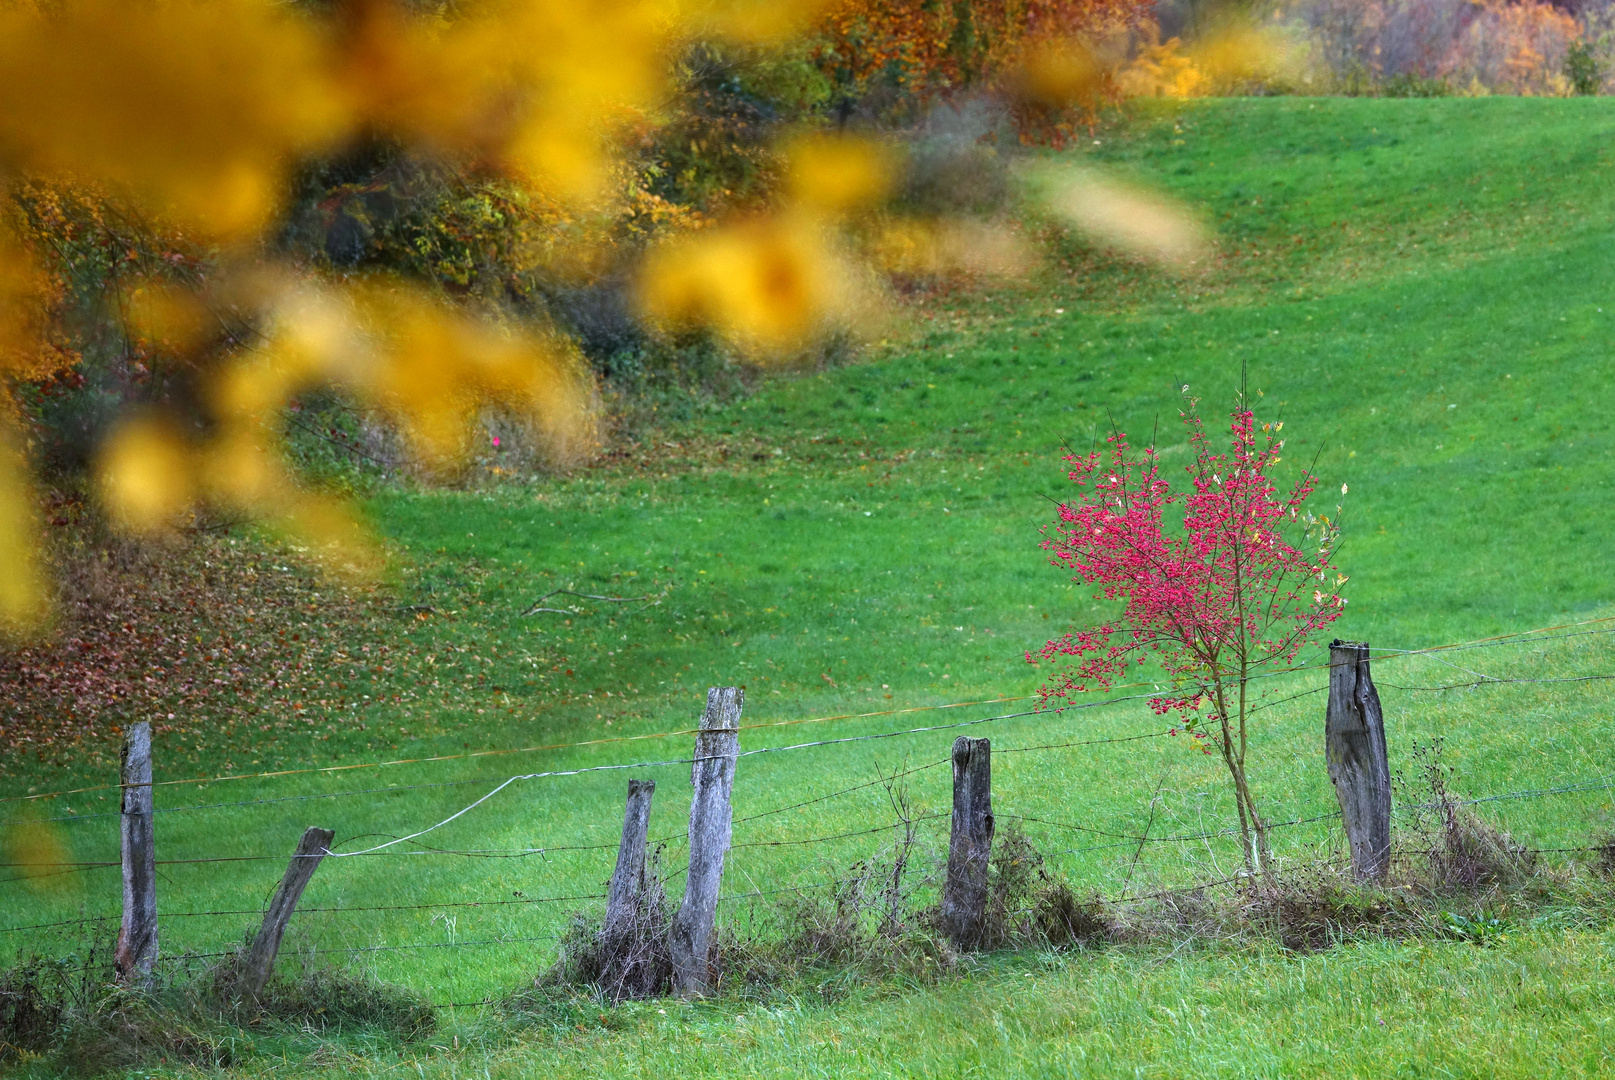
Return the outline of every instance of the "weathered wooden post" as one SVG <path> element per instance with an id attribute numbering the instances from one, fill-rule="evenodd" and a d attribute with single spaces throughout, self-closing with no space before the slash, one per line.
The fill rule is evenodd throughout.
<path id="1" fill-rule="evenodd" d="M 310 826 L 304 833 L 292 856 L 282 881 L 276 890 L 267 909 L 260 929 L 244 957 L 240 971 L 240 987 L 249 999 L 256 1002 L 272 973 L 282 936 L 306 886 L 323 858 L 328 853 L 335 831 Z"/>
<path id="2" fill-rule="evenodd" d="M 723 864 L 731 839 L 731 796 L 738 751 L 738 731 L 744 692 L 738 687 L 711 688 L 696 739 L 692 778 L 694 790 L 689 827 L 689 859 L 684 900 L 671 926 L 670 939 L 675 989 L 685 996 L 704 994 L 711 987 L 710 949 Z"/>
<path id="3" fill-rule="evenodd" d="M 991 803 L 991 776 L 990 739 L 956 738 L 952 751 L 953 781 L 953 806 L 948 861 L 941 901 L 941 918 L 944 931 L 960 948 L 975 948 L 980 941 L 984 927 L 990 856 L 995 824 Z"/>
<path id="4" fill-rule="evenodd" d="M 609 886 L 606 912 L 602 932 L 607 939 L 636 925 L 646 887 L 646 848 L 649 818 L 655 786 L 653 780 L 629 780 L 624 824 L 615 868 Z"/>
<path id="5" fill-rule="evenodd" d="M 1388 867 L 1390 848 L 1391 786 L 1381 704 L 1371 677 L 1368 643 L 1335 641 L 1330 646 L 1330 681 L 1326 717 L 1326 756 L 1330 778 L 1340 803 L 1355 876 L 1360 880 L 1382 877 Z"/>
<path id="6" fill-rule="evenodd" d="M 624 824 L 615 868 L 609 886 L 605 916 L 599 938 L 603 957 L 601 982 L 614 999 L 652 992 L 665 970 L 658 972 L 650 954 L 654 919 L 662 898 L 650 896 L 651 883 L 647 878 L 646 851 L 648 828 L 655 782 L 650 780 L 629 780 Z"/>
<path id="7" fill-rule="evenodd" d="M 122 920 L 113 960 L 118 979 L 145 987 L 151 983 L 158 954 L 158 934 L 155 883 L 155 859 L 151 746 L 151 728 L 149 722 L 132 723 L 124 736 L 121 755 L 121 807 L 120 830 L 123 901 Z"/>

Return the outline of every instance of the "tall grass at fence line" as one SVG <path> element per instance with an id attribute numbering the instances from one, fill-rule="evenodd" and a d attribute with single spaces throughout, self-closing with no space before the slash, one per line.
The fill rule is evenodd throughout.
<path id="1" fill-rule="evenodd" d="M 548 964 L 574 912 L 594 906 L 615 858 L 624 777 L 637 770 L 524 781 L 420 841 L 449 855 L 410 844 L 348 859 L 328 859 L 314 877 L 288 936 L 285 957 L 292 969 L 362 957 L 386 977 L 448 1001 L 477 1001 Z M 1226 876 L 1240 859 L 1213 763 L 1170 736 L 1110 744 L 1104 737 L 1160 730 L 1140 701 L 1063 717 L 1026 716 L 967 729 L 994 739 L 994 811 L 1033 842 L 1050 869 L 1078 890 L 1119 898 Z M 1611 690 L 1603 683 L 1535 681 L 1615 672 L 1615 632 L 1591 626 L 1570 636 L 1497 643 L 1462 651 L 1376 658 L 1394 769 L 1415 770 L 1415 743 L 1441 737 L 1457 797 L 1517 795 L 1484 805 L 1484 816 L 1532 847 L 1586 847 L 1607 821 L 1611 790 L 1546 791 L 1603 775 L 1587 768 L 1611 733 L 1584 721 Z M 948 767 L 918 768 L 943 759 L 954 730 L 742 757 L 735 789 L 735 846 L 726 865 L 724 922 L 745 922 L 745 908 L 775 906 L 790 890 L 822 888 L 891 849 L 901 833 L 884 775 L 915 769 L 891 782 L 905 791 L 904 813 L 915 822 L 917 859 L 907 903 L 919 908 L 936 894 L 924 875 L 945 857 L 950 786 Z M 295 818 L 281 804 L 172 814 L 161 820 L 159 858 L 268 856 L 261 863 L 166 864 L 160 891 L 164 952 L 228 950 L 255 921 L 251 912 L 284 867 L 285 852 L 268 851 L 266 817 L 353 822 L 345 850 L 429 826 L 470 803 L 491 784 L 330 800 L 317 818 L 305 803 Z M 1272 735 L 1259 743 L 1264 812 L 1280 824 L 1275 849 L 1290 864 L 1328 856 L 1340 848 L 1338 819 L 1321 752 L 1322 670 L 1272 680 Z M 646 770 L 660 781 L 651 826 L 675 900 L 680 894 L 688 764 Z M 116 925 L 0 935 L 0 946 L 23 954 L 54 938 L 65 945 Z M 21 886 L 47 902 L 29 905 L 27 918 L 72 917 L 75 895 Z M 76 858 L 116 855 L 115 819 L 101 819 L 101 853 L 87 836 L 75 835 Z M 855 739 L 893 729 L 878 717 L 815 733 Z M 1442 690 L 1449 682 L 1474 682 L 1472 672 L 1531 680 Z M 623 759 L 611 747 L 574 752 L 572 764 Z M 1398 792 L 1402 815 L 1418 796 L 1420 778 L 1411 775 Z M 1554 863 L 1597 860 L 1590 855 L 1549 856 Z M 775 746 L 801 741 L 790 727 Z M 918 715 L 960 724 L 949 712 Z M 1066 741 L 1098 745 L 1032 749 Z M 115 868 L 68 876 L 117 875 Z M 768 746 L 742 737 L 743 750 Z M 115 914 L 114 894 L 99 909 Z M 180 912 L 227 912 L 186 918 Z"/>

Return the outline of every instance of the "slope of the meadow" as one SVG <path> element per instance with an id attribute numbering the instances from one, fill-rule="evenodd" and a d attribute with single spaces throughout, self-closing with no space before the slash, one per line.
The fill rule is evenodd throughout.
<path id="1" fill-rule="evenodd" d="M 359 852 L 439 823 L 511 776 L 647 761 L 643 769 L 524 778 L 426 837 L 322 865 L 305 898 L 306 912 L 287 936 L 290 950 L 359 950 L 367 968 L 449 1003 L 497 995 L 545 965 L 568 916 L 609 876 L 626 776 L 659 780 L 653 828 L 676 872 L 688 784 L 689 729 L 710 684 L 746 686 L 746 751 L 1024 714 L 1040 679 L 1023 654 L 1097 607 L 1044 561 L 1037 532 L 1062 489 L 1061 445 L 1085 448 L 1113 423 L 1185 460 L 1177 413 L 1186 385 L 1213 415 L 1226 410 L 1244 367 L 1262 414 L 1283 419 L 1297 460 L 1316 460 L 1330 513 L 1344 484 L 1349 609 L 1335 632 L 1374 644 L 1393 760 L 1417 798 L 1415 747 L 1439 736 L 1457 790 L 1472 797 L 1583 788 L 1485 803 L 1486 814 L 1534 846 L 1574 849 L 1612 824 L 1603 759 L 1615 731 L 1606 676 L 1615 666 L 1603 617 L 1615 601 L 1614 392 L 1604 374 L 1615 336 L 1614 104 L 1605 101 L 1249 99 L 1144 115 L 1071 153 L 1184 199 L 1219 230 L 1219 258 L 1202 275 L 1173 280 L 1089 250 L 1029 215 L 1058 253 L 1057 269 L 1009 287 L 929 294 L 911 310 L 912 331 L 845 369 L 785 377 L 572 477 L 461 492 L 388 491 L 372 498 L 373 519 L 399 551 L 397 616 L 361 643 L 325 642 L 329 697 L 296 701 L 297 724 L 256 767 L 301 769 L 438 756 L 442 760 L 158 788 L 160 858 L 254 858 L 164 866 L 164 951 L 217 951 L 240 938 L 304 824 L 335 827 L 340 852 Z M 1301 961 L 1270 952 L 1020 959 L 937 991 L 818 1007 L 635 1007 L 598 1032 L 486 1051 L 467 1044 L 426 1069 L 728 1075 L 1315 1075 L 1342 1052 L 1358 1063 L 1343 1074 L 1389 1075 L 1413 1059 L 1465 1075 L 1593 1075 L 1609 1063 L 1609 934 L 1544 924 L 1487 951 L 1460 945 L 1361 945 Z M 1222 876 L 1238 852 L 1228 836 L 1144 845 L 1115 837 L 1215 833 L 1232 815 L 1216 765 L 1172 738 L 1073 746 L 1162 730 L 1140 701 L 749 756 L 739 764 L 725 918 L 743 921 L 778 888 L 823 882 L 891 844 L 892 802 L 878 775 L 900 770 L 926 852 L 945 843 L 946 747 L 960 730 L 993 738 L 996 811 L 1035 841 L 1053 870 L 1107 895 Z M 1337 848 L 1321 745 L 1323 675 L 1311 668 L 1271 682 L 1253 769 L 1284 859 L 1299 863 Z M 6 927 L 117 911 L 115 868 L 0 883 Z M 76 860 L 116 859 L 115 795 L 105 790 L 10 807 Z M 0 954 L 71 948 L 106 928 L 0 934 Z M 83 768 L 16 778 L 7 796 L 108 782 Z M 1396 652 L 1559 626 L 1525 641 L 1398 658 Z M 621 606 L 559 594 L 543 605 L 575 612 L 521 614 L 551 589 L 650 600 Z M 168 764 L 158 747 L 158 780 L 211 775 L 223 760 Z"/>

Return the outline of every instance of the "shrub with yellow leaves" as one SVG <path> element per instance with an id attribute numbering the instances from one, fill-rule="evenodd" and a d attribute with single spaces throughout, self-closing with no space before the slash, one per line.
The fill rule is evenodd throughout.
<path id="1" fill-rule="evenodd" d="M 1117 86 L 1125 96 L 1135 98 L 1182 98 L 1249 93 L 1275 82 L 1284 84 L 1294 78 L 1294 50 L 1285 36 L 1275 28 L 1254 26 L 1233 20 L 1205 33 L 1189 44 L 1177 36 L 1161 42 L 1159 24 L 1150 19 L 1142 25 L 1143 37 L 1135 56 L 1117 74 Z"/>

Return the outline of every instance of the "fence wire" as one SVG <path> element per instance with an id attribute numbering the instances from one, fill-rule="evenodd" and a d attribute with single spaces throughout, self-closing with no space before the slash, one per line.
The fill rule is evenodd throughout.
<path id="1" fill-rule="evenodd" d="M 522 859 L 566 853 L 600 853 L 617 850 L 616 843 L 558 844 L 553 846 L 464 848 L 434 847 L 419 838 L 471 813 L 518 781 L 580 776 L 593 773 L 690 765 L 711 758 L 692 756 L 522 773 L 511 776 L 449 780 L 160 808 L 156 813 L 220 810 L 493 783 L 497 786 L 453 814 L 414 832 L 361 834 L 344 838 L 343 845 L 381 837 L 385 842 L 361 850 L 328 852 L 337 859 L 369 856 Z M 1557 677 L 1504 677 L 1468 670 L 1443 658 L 1454 653 L 1615 634 L 1615 628 L 1576 629 L 1614 621 L 1614 617 L 1420 649 L 1374 649 L 1376 662 L 1426 656 L 1475 677 L 1471 680 L 1431 685 L 1408 685 L 1380 680 L 1379 686 L 1410 693 L 1446 692 L 1509 685 L 1580 684 L 1615 680 L 1615 674 L 1600 673 Z M 834 747 L 971 728 L 1033 716 L 1052 716 L 1146 700 L 1170 691 L 1151 685 L 1149 691 L 949 722 L 755 748 L 739 752 L 739 758 Z M 428 765 L 502 755 L 578 749 L 698 734 L 695 728 L 502 750 L 157 782 L 152 787 L 319 775 L 411 765 Z M 1190 833 L 1121 832 L 1049 817 L 1004 813 L 1000 820 L 1080 833 L 1111 841 L 1049 853 L 1050 857 L 1163 844 L 1201 843 L 1239 835 L 1235 826 Z M 432 911 L 598 902 L 604 893 L 578 892 L 562 895 L 443 900 L 404 904 L 328 905 L 297 908 L 297 915 Z M 948 818 L 947 812 L 908 815 L 871 827 L 819 835 L 737 841 L 733 849 L 804 848 L 884 834 Z M 900 780 L 950 763 L 945 757 L 735 819 L 734 826 L 759 821 L 880 786 L 892 790 Z M 412 950 L 510 946 L 558 940 L 559 934 L 543 934 L 316 949 L 325 954 L 357 954 Z M 1002 698 L 739 725 L 742 732 L 974 707 L 1028 699 Z M 1615 787 L 1615 773 L 1553 786 L 1507 791 L 1453 802 L 1468 805 L 1605 790 Z M 118 866 L 115 860 L 66 860 L 55 862 L 0 862 L 0 867 L 31 871 L 0 880 L 1 884 Z M 994 747 L 999 754 L 1022 754 L 1135 742 L 1171 735 L 1169 730 L 1135 735 Z M 731 905 L 783 893 L 811 891 L 845 883 L 834 879 L 723 894 L 717 902 Z M 2 934 L 80 927 L 101 928 L 121 917 L 110 913 L 0 928 Z M 244 907 L 158 913 L 161 920 L 256 918 L 264 909 Z M 1125 893 L 1114 902 L 1147 900 L 1244 881 L 1243 873 L 1150 893 Z M 160 859 L 159 866 L 286 860 L 288 856 L 247 854 Z M 111 784 L 0 799 L 4 802 L 29 802 L 118 789 Z M 0 821 L 0 827 L 55 821 L 82 821 L 119 817 L 111 812 Z M 1339 819 L 1338 810 L 1270 823 L 1271 830 Z M 1327 684 L 1256 705 L 1252 711 L 1274 707 L 1327 691 Z M 1329 666 L 1311 663 L 1262 673 L 1258 678 L 1274 678 Z M 1574 853 L 1604 850 L 1596 846 L 1531 848 L 1538 853 Z M 179 960 L 232 956 L 236 950 L 184 954 Z M 659 850 L 684 838 L 672 835 L 649 841 Z M 1435 807 L 1436 803 L 1397 806 L 1398 814 Z M 684 865 L 664 876 L 671 885 L 688 871 Z M 462 1008 L 489 1003 L 484 1001 L 445 1004 Z M 1418 854 L 1416 849 L 1398 849 L 1396 855 Z"/>

